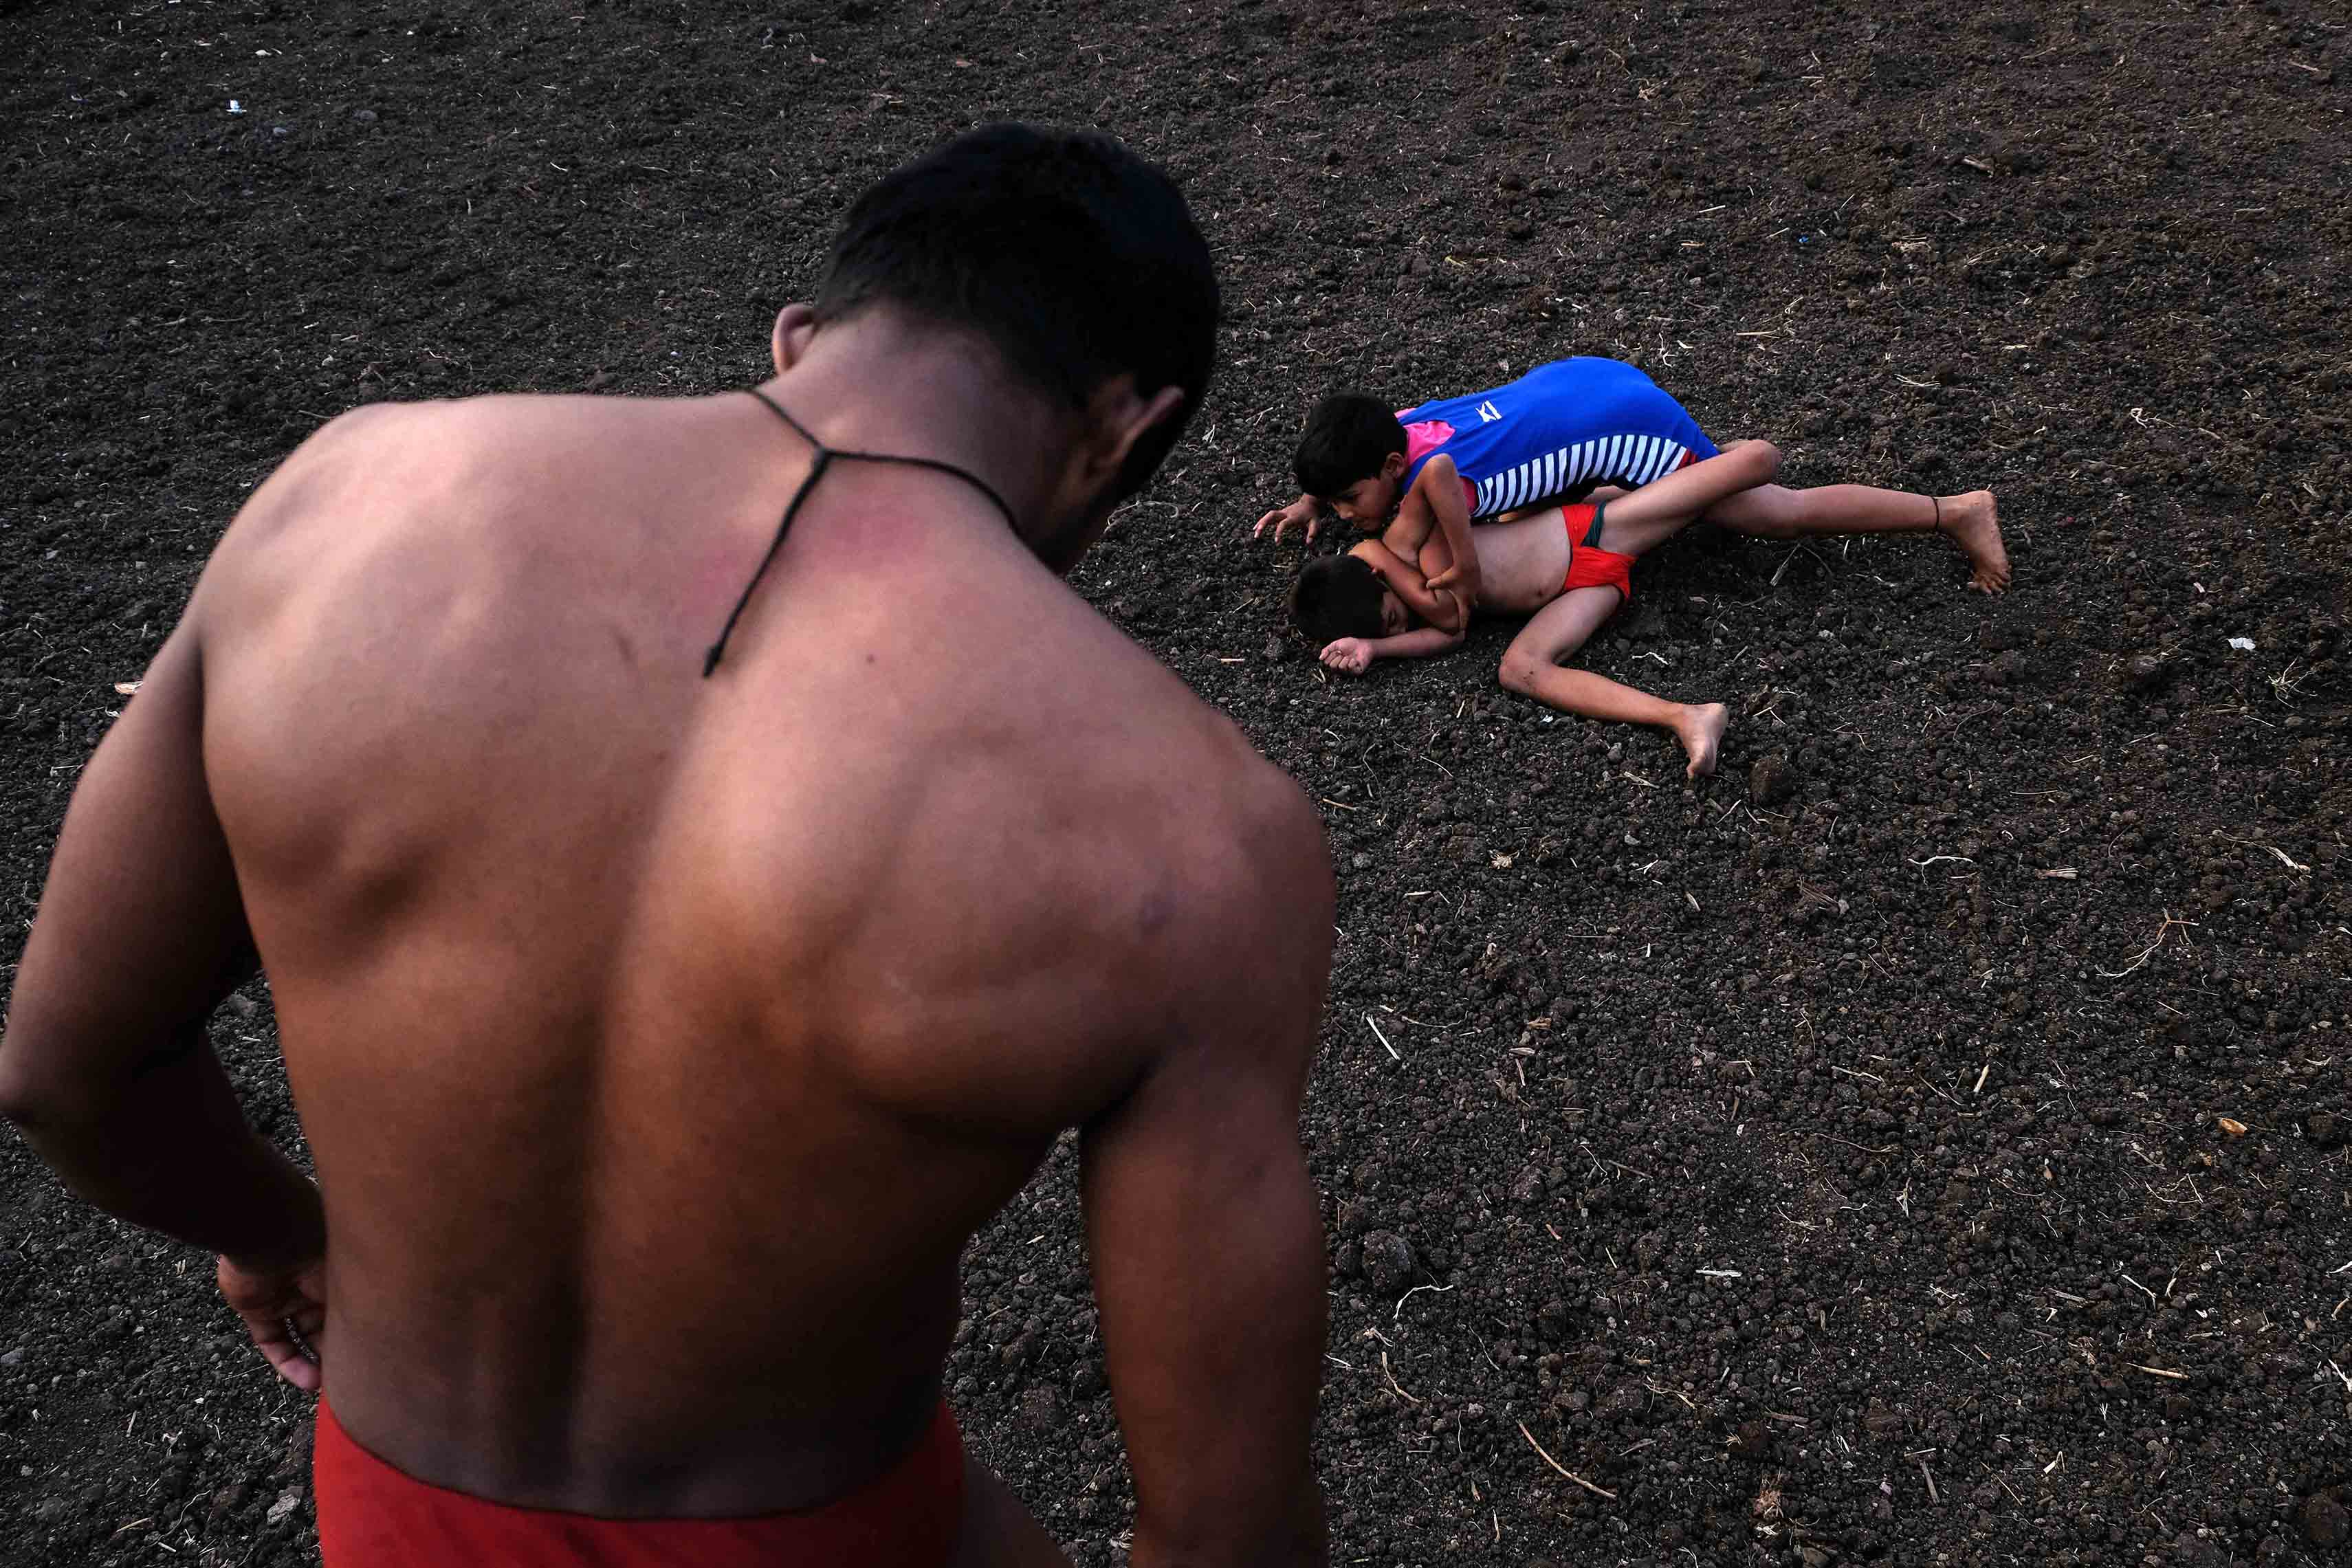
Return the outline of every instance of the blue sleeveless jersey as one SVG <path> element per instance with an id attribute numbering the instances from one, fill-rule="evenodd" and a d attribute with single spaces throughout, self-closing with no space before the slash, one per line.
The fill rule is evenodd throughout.
<path id="1" fill-rule="evenodd" d="M 1442 451 L 1451 456 L 1466 485 L 1473 518 L 1486 517 L 1602 483 L 1636 489 L 1689 461 L 1714 455 L 1718 450 L 1678 403 L 1633 366 L 1603 358 L 1579 357 L 1541 365 L 1505 386 L 1462 397 L 1433 401 L 1398 413 L 1408 435 L 1408 487 L 1428 458 Z"/>

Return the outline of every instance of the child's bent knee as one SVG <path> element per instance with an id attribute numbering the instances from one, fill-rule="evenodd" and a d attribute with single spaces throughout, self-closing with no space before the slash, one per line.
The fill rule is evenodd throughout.
<path id="1" fill-rule="evenodd" d="M 1538 663 L 1533 657 L 1516 653 L 1507 653 L 1500 665 L 1497 674 L 1498 683 L 1505 689 L 1521 695 L 1528 695 L 1534 685 Z"/>

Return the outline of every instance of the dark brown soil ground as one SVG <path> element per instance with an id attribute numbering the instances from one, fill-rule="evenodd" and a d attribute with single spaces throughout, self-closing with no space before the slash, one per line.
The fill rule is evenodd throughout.
<path id="1" fill-rule="evenodd" d="M 801 289 L 845 199 L 945 131 L 1003 114 L 1108 126 L 1178 171 L 1218 249 L 1233 308 L 1214 406 L 1078 581 L 1326 802 L 1345 928 L 1307 1128 L 1331 1226 L 1333 1331 L 1319 1454 L 1342 1563 L 2186 1563 L 2346 1561 L 2352 1357 L 2346 632 L 2351 18 L 2334 4 L 1643 5 L 1255 3 L 1020 7 L 893 0 L 463 5 L 0 3 L 0 908 L 13 960 L 74 773 L 172 622 L 238 497 L 322 418 L 361 402 L 516 389 L 706 392 L 759 379 L 769 315 Z M 1296 550 L 1242 538 L 1284 486 L 1303 406 L 1342 382 L 1413 402 L 1580 350 L 1638 359 L 1719 435 L 1780 440 L 1792 480 L 2000 491 L 2018 587 L 1988 603 L 1937 540 L 1791 549 L 1695 530 L 1643 565 L 1636 611 L 1589 652 L 1592 666 L 1664 693 L 1736 705 L 1722 777 L 1688 789 L 1663 737 L 1559 719 L 1493 685 L 1504 626 L 1449 659 L 1328 682 L 1277 623 Z M 124 1230 L 68 1198 L 13 1140 L 0 1147 L 0 1555 L 12 1563 L 293 1564 L 310 1558 L 304 1401 L 271 1383 L 188 1252 Z M 1131 1504 L 1097 1353 L 1066 1151 L 975 1247 L 951 1391 L 972 1439 L 1086 1564 L 1118 1562 Z M 295 1140 L 265 997 L 215 1034 L 263 1124 Z"/>

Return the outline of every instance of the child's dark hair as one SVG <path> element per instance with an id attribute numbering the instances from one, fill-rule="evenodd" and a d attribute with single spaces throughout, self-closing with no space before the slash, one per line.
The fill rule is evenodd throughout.
<path id="1" fill-rule="evenodd" d="M 1219 297 L 1211 255 L 1176 185 L 1166 174 L 1101 133 L 1001 122 L 971 131 L 892 172 L 855 202 L 835 240 L 813 303 L 819 324 L 838 321 L 879 300 L 982 334 L 1017 373 L 1044 392 L 1082 409 L 1103 382 L 1126 371 L 1144 398 L 1172 384 L 1184 393 L 1181 410 L 1137 440 L 1119 478 L 1121 498 L 1141 488 L 1202 403 L 1213 362 Z"/>
<path id="2" fill-rule="evenodd" d="M 1377 638 L 1382 633 L 1381 609 L 1384 586 L 1368 563 L 1351 554 L 1310 559 L 1301 570 L 1289 598 L 1293 621 L 1318 649 L 1344 637 Z"/>
<path id="3" fill-rule="evenodd" d="M 1339 496 L 1359 482 L 1377 473 L 1389 455 L 1407 452 L 1406 434 L 1390 406 L 1372 397 L 1356 393 L 1335 393 L 1322 399 L 1310 413 L 1294 456 L 1295 476 L 1303 493 L 1323 498 Z"/>

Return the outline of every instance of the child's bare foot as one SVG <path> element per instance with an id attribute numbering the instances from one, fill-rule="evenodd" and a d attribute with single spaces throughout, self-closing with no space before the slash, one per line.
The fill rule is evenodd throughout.
<path id="1" fill-rule="evenodd" d="M 1708 777 L 1715 773 L 1720 741 L 1728 723 L 1729 713 L 1726 705 L 1718 704 L 1684 705 L 1673 728 L 1689 758 L 1686 778 Z"/>
<path id="2" fill-rule="evenodd" d="M 2011 570 L 1999 526 L 1997 504 L 1992 492 L 1982 490 L 1940 498 L 1941 527 L 1969 556 L 1972 569 L 1971 587 L 1989 594 L 2003 592 L 2011 582 Z"/>

